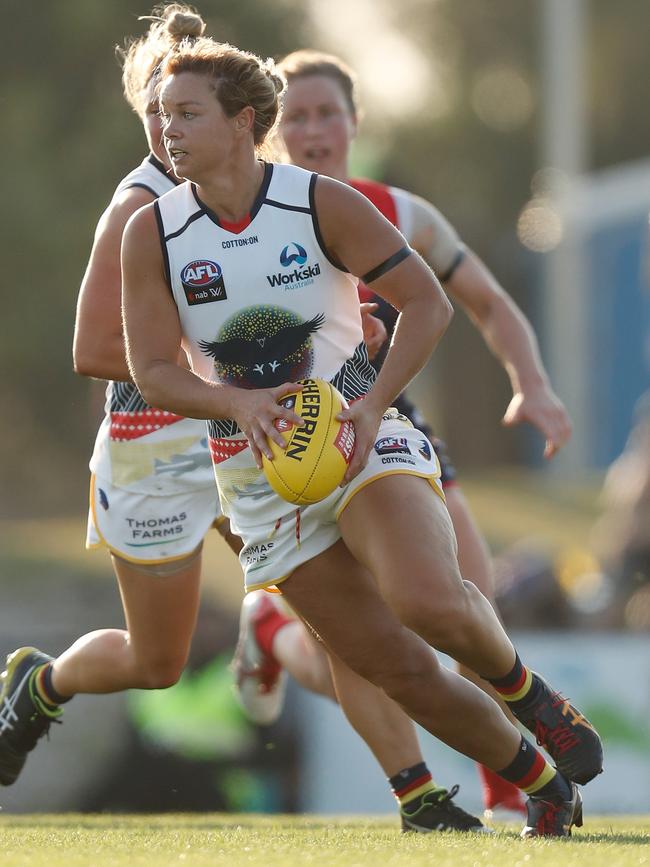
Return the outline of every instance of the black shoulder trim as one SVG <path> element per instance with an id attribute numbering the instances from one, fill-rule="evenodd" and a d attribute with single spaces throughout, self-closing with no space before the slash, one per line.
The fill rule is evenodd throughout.
<path id="1" fill-rule="evenodd" d="M 272 179 L 273 171 L 273 164 L 271 163 L 264 162 L 264 174 L 263 181 L 255 201 L 251 209 L 250 214 L 251 222 L 267 199 L 268 190 Z"/>
<path id="2" fill-rule="evenodd" d="M 442 274 L 437 275 L 440 282 L 445 282 L 451 278 L 453 274 L 466 256 L 466 248 L 460 247 L 447 270 Z"/>
<path id="3" fill-rule="evenodd" d="M 159 198 L 159 193 L 151 187 L 143 183 L 138 182 L 134 182 L 127 185 L 122 189 L 128 190 L 129 189 L 139 188 L 143 189 L 147 191 L 153 195 L 155 199 Z"/>
<path id="4" fill-rule="evenodd" d="M 157 224 L 163 258 L 165 274 L 170 291 L 173 295 L 169 258 L 164 233 L 164 229 L 158 201 L 154 201 L 153 205 Z"/>
<path id="5" fill-rule="evenodd" d="M 205 210 L 199 210 L 194 213 L 188 218 L 183 226 L 179 229 L 165 237 L 164 240 L 168 241 L 180 235 L 195 221 L 205 215 Z"/>
<path id="6" fill-rule="evenodd" d="M 268 198 L 264 200 L 264 204 L 281 209 L 309 214 L 311 213 L 311 209 L 309 208 L 291 205 L 283 203 Z"/>
<path id="7" fill-rule="evenodd" d="M 384 261 L 361 277 L 360 278 L 366 285 L 384 275 L 399 264 L 413 252 L 410 246 L 406 244 L 399 250 Z"/>
<path id="8" fill-rule="evenodd" d="M 320 229 L 315 203 L 315 189 L 316 181 L 318 177 L 318 173 L 312 173 L 309 185 L 309 202 L 314 232 L 318 245 L 329 262 L 336 268 L 345 273 L 349 273 L 349 270 L 338 260 L 329 253 L 324 242 Z"/>
<path id="9" fill-rule="evenodd" d="M 168 179 L 172 181 L 175 185 L 179 185 L 183 182 L 176 177 L 171 169 L 168 170 L 160 160 L 152 153 L 150 153 L 148 159 L 149 163 Z"/>

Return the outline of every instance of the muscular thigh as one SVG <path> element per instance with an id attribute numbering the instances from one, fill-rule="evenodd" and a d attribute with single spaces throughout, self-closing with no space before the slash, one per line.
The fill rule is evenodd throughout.
<path id="1" fill-rule="evenodd" d="M 456 538 L 446 506 L 424 478 L 406 475 L 395 475 L 381 478 L 362 489 L 355 495 L 338 520 L 344 541 L 357 560 L 365 565 L 376 579 L 383 595 L 393 607 L 401 600 L 427 600 L 431 595 L 443 597 L 462 586 L 458 567 Z"/>
<path id="2" fill-rule="evenodd" d="M 381 597 L 374 579 L 366 569 L 354 559 L 344 544 L 340 540 L 321 554 L 298 567 L 282 585 L 283 594 L 293 609 L 320 637 L 328 651 L 337 655 L 357 670 L 363 670 L 369 673 L 406 638 L 406 631 Z"/>

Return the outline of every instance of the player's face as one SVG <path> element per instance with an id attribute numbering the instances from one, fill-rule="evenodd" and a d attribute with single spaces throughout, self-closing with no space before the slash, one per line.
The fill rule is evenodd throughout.
<path id="1" fill-rule="evenodd" d="M 144 115 L 142 119 L 148 144 L 151 151 L 168 169 L 170 164 L 164 145 L 158 99 L 155 89 L 155 85 L 152 79 L 148 85 L 145 92 L 144 97 L 146 104 Z"/>
<path id="2" fill-rule="evenodd" d="M 344 181 L 347 177 L 349 149 L 356 132 L 356 120 L 350 110 L 343 92 L 337 82 L 325 75 L 312 75 L 293 80 L 288 86 L 284 96 L 284 106 L 280 124 L 280 129 L 291 163 Z"/>
<path id="3" fill-rule="evenodd" d="M 175 174 L 180 178 L 190 179 L 200 183 L 212 172 L 221 170 L 233 152 L 235 145 L 235 118 L 227 118 L 206 76 L 188 72 L 182 72 L 164 79 L 160 92 L 160 103 L 165 147 Z"/>

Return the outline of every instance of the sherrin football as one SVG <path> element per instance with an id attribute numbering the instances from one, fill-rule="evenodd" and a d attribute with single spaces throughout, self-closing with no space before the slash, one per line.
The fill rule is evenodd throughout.
<path id="1" fill-rule="evenodd" d="M 274 458 L 270 460 L 263 456 L 263 467 L 269 484 L 280 497 L 296 505 L 306 505 L 316 503 L 329 495 L 340 485 L 352 456 L 355 440 L 354 426 L 350 421 L 340 422 L 335 416 L 348 406 L 343 397 L 331 383 L 320 379 L 308 379 L 300 381 L 304 387 L 301 391 L 285 396 L 279 404 L 292 409 L 304 420 L 304 425 L 298 428 L 283 419 L 276 419 L 275 425 L 287 444 L 285 450 L 274 442 L 269 442 Z"/>

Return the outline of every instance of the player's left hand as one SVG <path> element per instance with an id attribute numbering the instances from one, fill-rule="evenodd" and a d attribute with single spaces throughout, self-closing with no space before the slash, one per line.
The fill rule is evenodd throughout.
<path id="1" fill-rule="evenodd" d="M 378 304 L 374 302 L 364 302 L 360 304 L 362 325 L 364 341 L 366 344 L 370 360 L 374 359 L 379 350 L 386 341 L 388 337 L 387 330 L 382 320 L 372 315 L 378 309 Z"/>
<path id="2" fill-rule="evenodd" d="M 342 421 L 349 420 L 354 424 L 355 432 L 355 442 L 353 455 L 341 484 L 343 487 L 354 478 L 366 465 L 370 451 L 374 445 L 384 411 L 374 406 L 368 397 L 367 397 L 356 401 L 347 409 L 337 414 L 337 419 Z"/>
<path id="3" fill-rule="evenodd" d="M 533 390 L 519 391 L 514 394 L 502 419 L 502 425 L 509 427 L 528 422 L 538 429 L 545 438 L 544 458 L 549 459 L 553 457 L 561 447 L 566 444 L 572 434 L 572 424 L 566 409 L 561 401 L 549 387 L 544 384 Z"/>

